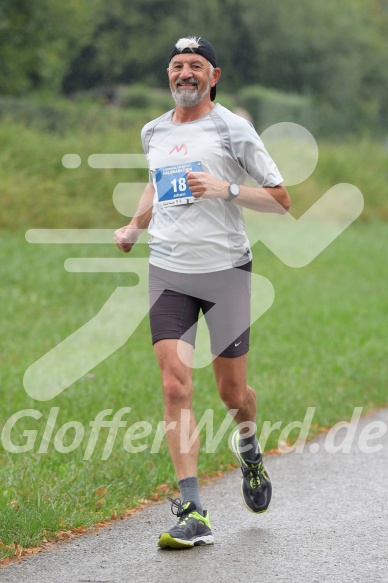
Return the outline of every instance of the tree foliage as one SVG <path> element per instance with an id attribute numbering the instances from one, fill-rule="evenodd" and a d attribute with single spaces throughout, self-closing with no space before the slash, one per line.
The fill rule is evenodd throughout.
<path id="1" fill-rule="evenodd" d="M 0 94 L 22 94 L 34 89 L 46 89 L 53 91 L 60 89 L 63 79 L 68 72 L 74 58 L 83 46 L 89 42 L 94 29 L 94 22 L 87 3 L 76 0 L 41 0 L 33 2 L 29 0 L 1 0 L 0 7 Z M 99 0 L 92 0 L 97 7 Z"/>
<path id="2" fill-rule="evenodd" d="M 153 87 L 166 85 L 166 54 L 177 38 L 191 34 L 209 38 L 216 48 L 222 70 L 220 89 L 234 93 L 246 85 L 258 85 L 311 97 L 325 115 L 325 119 L 337 124 L 340 116 L 344 131 L 349 126 L 356 130 L 371 125 L 388 127 L 388 69 L 386 65 L 388 13 L 388 0 L 305 0 L 209 0 L 199 5 L 190 0 L 102 0 L 38 0 L 2 0 L 0 6 L 0 94 L 22 94 L 34 89 L 62 90 L 68 93 L 93 87 L 120 84 L 146 83 Z"/>

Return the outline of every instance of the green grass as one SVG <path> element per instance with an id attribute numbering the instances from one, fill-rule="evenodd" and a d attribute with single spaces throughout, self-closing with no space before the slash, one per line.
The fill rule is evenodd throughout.
<path id="1" fill-rule="evenodd" d="M 78 228 L 115 227 L 123 222 L 123 216 L 113 207 L 112 194 L 117 184 L 123 182 L 147 182 L 149 173 L 143 169 L 115 169 L 105 170 L 89 168 L 87 161 L 90 154 L 97 153 L 142 153 L 139 131 L 147 120 L 146 111 L 126 121 L 125 114 L 100 107 L 99 113 L 100 125 L 93 127 L 85 109 L 85 123 L 74 124 L 65 131 L 59 133 L 43 131 L 33 126 L 28 127 L 12 122 L 2 121 L 0 128 L 0 179 L 2 202 L 0 217 L 0 227 L 8 229 L 47 228 Z M 301 184 L 289 189 L 292 196 L 292 213 L 298 217 L 331 187 L 340 182 L 348 182 L 356 185 L 364 193 L 365 207 L 361 220 L 366 221 L 378 218 L 388 219 L 388 209 L 385 191 L 388 180 L 387 152 L 381 144 L 364 141 L 335 144 L 319 141 L 319 162 L 312 176 Z M 74 169 L 63 168 L 61 160 L 66 153 L 77 153 L 82 159 L 81 167 Z M 116 113 L 117 123 L 112 122 L 112 113 Z M 90 114 L 93 120 L 96 115 L 94 109 Z M 120 114 L 123 118 L 120 127 Z"/>
<path id="2" fill-rule="evenodd" d="M 302 184 L 289 188 L 292 199 L 292 211 L 294 216 L 298 216 L 308 209 L 312 203 L 333 186 L 339 183 L 349 183 L 355 185 L 363 194 L 365 205 L 360 220 L 366 222 L 377 219 L 382 220 L 388 220 L 388 205 L 385 185 L 388 179 L 388 150 L 379 143 L 361 139 L 357 141 L 351 141 L 343 143 L 332 143 L 318 140 L 319 152 L 319 158 L 317 166 L 312 176 Z"/>
<path id="3" fill-rule="evenodd" d="M 157 453 L 149 452 L 163 411 L 159 373 L 150 342 L 147 317 L 126 344 L 50 402 L 33 401 L 23 389 L 23 376 L 26 368 L 95 315 L 117 287 L 136 284 L 131 274 L 66 273 L 63 264 L 67 257 L 122 257 L 114 245 L 32 245 L 25 242 L 24 231 L 34 228 L 117 228 L 128 221 L 112 205 L 112 191 L 119 182 L 147 181 L 146 170 L 94 170 L 86 164 L 90 153 L 140 153 L 139 131 L 145 121 L 145 112 L 124 114 L 100 107 L 76 109 L 69 105 L 63 111 L 63 120 L 55 109 L 52 118 L 58 126 L 45 128 L 3 120 L 0 127 L 1 241 L 2 284 L 0 291 L 2 317 L 0 385 L 1 395 L 0 429 L 18 410 L 33 409 L 42 414 L 39 419 L 25 417 L 17 422 L 12 433 L 13 443 L 21 445 L 31 439 L 34 443 L 30 452 L 14 453 L 0 448 L 0 556 L 13 556 L 17 544 L 26 549 L 69 529 L 86 528 L 135 506 L 144 498 L 177 485 L 165 442 Z M 336 182 L 352 182 L 361 189 L 365 198 L 365 209 L 359 220 L 307 267 L 296 270 L 286 267 L 261 244 L 254 246 L 254 270 L 272 281 L 277 296 L 271 309 L 253 325 L 248 380 L 258 393 L 258 423 L 302 421 L 308 406 L 316 407 L 310 434 L 351 416 L 355 406 L 362 406 L 364 413 L 387 404 L 385 381 L 387 374 L 386 322 L 387 304 L 384 282 L 387 268 L 383 248 L 388 226 L 377 220 L 388 216 L 384 192 L 387 176 L 386 152 L 380 145 L 361 142 L 354 144 L 319 144 L 320 161 L 311 179 L 291 189 L 293 215 L 298 216 Z M 112 409 L 112 414 L 124 407 L 132 408 L 123 418 L 127 426 L 119 429 L 110 458 L 101 460 L 109 430 L 102 428 L 92 457 L 83 459 L 91 431 L 90 424 L 101 410 Z M 199 419 L 208 408 L 213 411 L 215 432 L 227 414 L 216 393 L 211 366 L 195 370 L 195 411 Z M 229 430 L 213 455 L 202 451 L 198 465 L 201 477 L 225 470 L 236 462 L 227 445 Z M 69 422 L 78 422 L 85 432 L 78 448 L 69 453 L 59 453 L 53 443 L 59 429 Z M 141 454 L 125 451 L 123 441 L 126 430 L 139 420 L 152 424 L 151 434 L 137 442 L 149 446 Z M 51 408 L 58 408 L 58 416 L 46 453 L 38 453 Z M 83 164 L 75 170 L 65 169 L 60 162 L 65 153 L 79 153 Z M 265 445 L 268 450 L 278 446 L 279 431 L 272 432 Z M 134 249 L 132 257 L 147 256 L 145 244 Z M 62 443 L 69 446 L 75 433 L 70 428 Z"/>
<path id="4" fill-rule="evenodd" d="M 112 226 L 124 220 L 112 204 L 112 193 L 118 182 L 146 182 L 149 174 L 144 170 L 99 170 L 88 167 L 88 157 L 95 153 L 141 153 L 141 147 L 139 133 L 143 123 L 137 120 L 131 128 L 116 129 L 101 131 L 87 131 L 82 128 L 59 135 L 12 123 L 1 123 L 0 128 L 0 141 L 4 146 L 0 153 L 0 178 L 2 197 L 2 211 L 0 217 L 0 228 L 23 229 L 39 227 L 75 228 L 79 227 Z M 82 158 L 81 167 L 74 169 L 63 168 L 62 157 L 69 153 L 77 154 Z"/>
<path id="5" fill-rule="evenodd" d="M 55 537 L 59 531 L 90 526 L 134 506 L 157 491 L 159 485 L 177 486 L 165 442 L 157 454 L 150 451 L 157 424 L 162 418 L 162 402 L 159 373 L 150 343 L 147 317 L 124 346 L 52 401 L 39 402 L 29 398 L 23 387 L 23 373 L 29 365 L 95 315 L 117 286 L 134 285 L 131 274 L 67 273 L 62 264 L 67 257 L 101 257 L 120 256 L 114 245 L 32 245 L 25 242 L 23 232 L 5 231 L 1 238 L 2 281 L 6 284 L 1 288 L 2 324 L 1 349 L 1 427 L 15 412 L 30 408 L 43 413 L 40 419 L 24 418 L 16 423 L 12 436 L 14 442 L 21 445 L 28 439 L 23 430 L 37 430 L 37 435 L 33 449 L 25 453 L 9 453 L 2 448 L 0 460 L 0 536 L 2 557 L 15 553 L 13 543 L 25 548 L 37 545 L 45 538 Z M 351 416 L 354 407 L 362 405 L 364 413 L 387 404 L 385 380 L 387 376 L 386 320 L 387 302 L 384 281 L 387 269 L 382 249 L 388 231 L 385 223 L 359 223 L 350 228 L 309 266 L 296 270 L 286 267 L 261 244 L 254 246 L 254 269 L 273 283 L 277 295 L 272 308 L 253 325 L 249 369 L 249 382 L 257 390 L 259 410 L 258 423 L 282 421 L 282 427 L 294 420 L 302 421 L 308 406 L 316 407 L 311 433 Z M 112 409 L 113 414 L 122 407 L 132 407 L 124 417 L 127 427 L 120 428 L 109 460 L 100 460 L 109 430 L 102 428 L 94 452 L 90 460 L 82 460 L 91 430 L 89 423 L 104 409 Z M 195 411 L 199 419 L 208 408 L 214 411 L 214 429 L 218 430 L 226 411 L 217 396 L 211 366 L 195 370 Z M 232 425 L 214 454 L 201 452 L 199 467 L 201 476 L 227 470 L 235 461 L 226 444 Z M 69 421 L 78 421 L 85 429 L 85 435 L 79 447 L 70 453 L 58 453 L 54 446 L 54 438 L 59 428 Z M 149 446 L 143 453 L 129 453 L 122 447 L 126 429 L 138 421 L 150 422 L 152 433 L 136 443 Z M 38 452 L 51 407 L 60 408 L 47 454 Z M 266 444 L 266 449 L 277 447 L 279 432 L 273 432 Z M 72 441 L 75 432 L 69 431 L 64 440 L 65 445 Z M 135 256 L 147 254 L 143 247 L 138 247 Z"/>

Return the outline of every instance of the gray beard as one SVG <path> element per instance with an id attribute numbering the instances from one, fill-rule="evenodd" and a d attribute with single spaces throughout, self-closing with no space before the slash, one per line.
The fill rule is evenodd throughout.
<path id="1" fill-rule="evenodd" d="M 177 105 L 184 109 L 192 107 L 196 105 L 206 96 L 210 89 L 210 83 L 209 81 L 204 90 L 200 93 L 196 90 L 177 89 L 174 91 L 171 89 L 172 96 Z"/>

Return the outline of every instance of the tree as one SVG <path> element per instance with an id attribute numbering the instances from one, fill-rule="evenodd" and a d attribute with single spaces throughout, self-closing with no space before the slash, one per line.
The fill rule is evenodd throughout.
<path id="1" fill-rule="evenodd" d="M 54 91 L 59 88 L 63 77 L 67 71 L 72 59 L 89 40 L 94 27 L 93 10 L 100 5 L 101 0 L 94 0 L 89 3 L 76 0 L 41 0 L 35 3 L 28 0 L 2 0 L 0 7 L 0 94 L 21 94 L 33 89 L 48 89 Z"/>

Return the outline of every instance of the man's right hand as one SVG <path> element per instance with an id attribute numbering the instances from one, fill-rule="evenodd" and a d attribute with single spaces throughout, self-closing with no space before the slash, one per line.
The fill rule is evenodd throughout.
<path id="1" fill-rule="evenodd" d="M 139 237 L 144 230 L 147 229 L 152 217 L 153 198 L 155 193 L 155 189 L 151 183 L 148 183 L 142 195 L 138 204 L 138 207 L 132 219 L 130 224 L 121 228 L 116 230 L 114 234 L 114 240 L 119 249 L 126 253 L 129 253 Z"/>
<path id="2" fill-rule="evenodd" d="M 122 227 L 116 230 L 114 234 L 114 240 L 118 248 L 122 250 L 123 252 L 128 253 L 130 252 L 134 244 L 135 244 L 140 233 L 138 229 L 130 225 Z"/>

